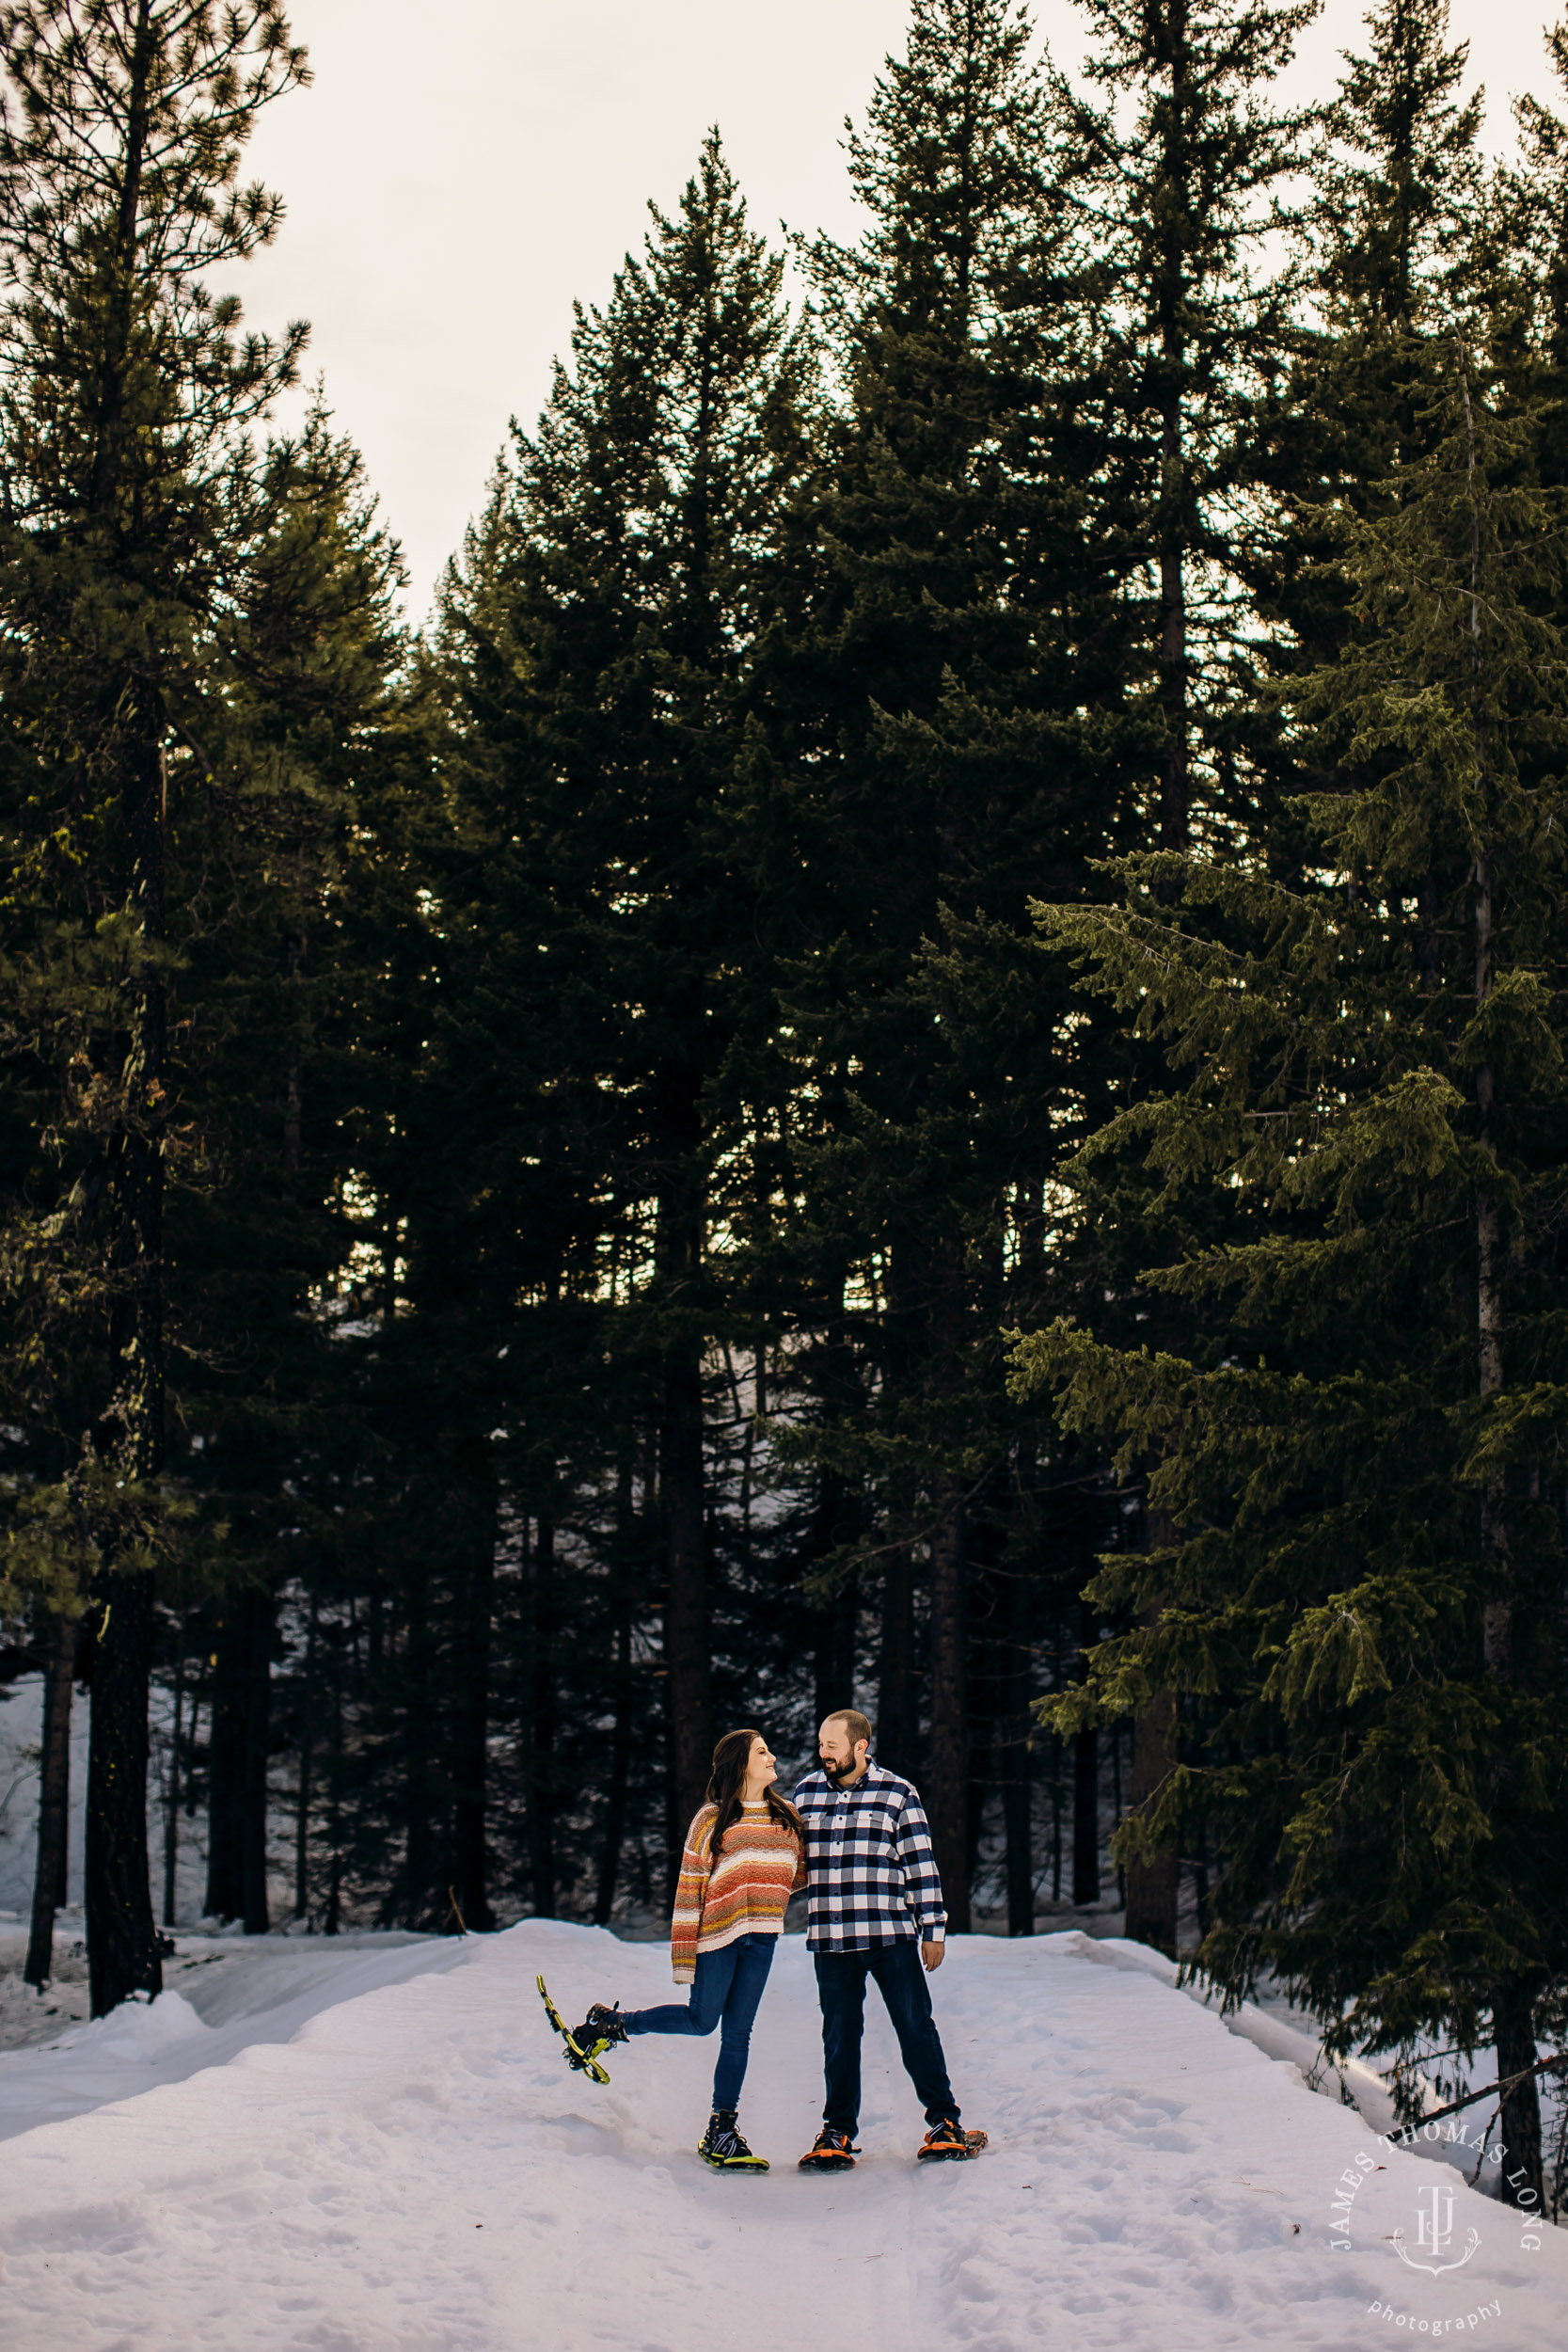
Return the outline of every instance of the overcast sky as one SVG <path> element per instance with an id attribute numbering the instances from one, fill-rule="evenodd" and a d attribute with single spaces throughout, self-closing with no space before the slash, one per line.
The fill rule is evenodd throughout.
<path id="1" fill-rule="evenodd" d="M 313 326 L 308 373 L 321 373 L 341 426 L 357 441 L 411 572 L 410 611 L 422 618 L 440 567 L 460 541 L 513 413 L 531 424 L 547 390 L 551 358 L 568 343 L 572 301 L 601 302 L 624 253 L 642 237 L 647 198 L 673 205 L 708 124 L 717 120 L 757 227 L 854 230 L 839 141 L 845 114 L 861 115 L 882 57 L 900 43 L 904 0 L 293 0 L 293 27 L 310 49 L 314 86 L 277 104 L 257 128 L 249 164 L 284 197 L 288 216 L 276 246 L 248 265 L 240 288 L 254 324 L 304 316 Z M 1539 39 L 1553 0 L 1451 0 L 1454 34 L 1470 41 L 1472 74 L 1488 87 L 1490 136 L 1506 138 L 1512 92 L 1550 87 Z M 1331 87 L 1339 52 L 1359 40 L 1358 0 L 1329 0 L 1291 78 L 1302 93 Z M 1038 0 L 1034 14 L 1061 63 L 1075 67 L 1087 43 L 1072 0 Z"/>

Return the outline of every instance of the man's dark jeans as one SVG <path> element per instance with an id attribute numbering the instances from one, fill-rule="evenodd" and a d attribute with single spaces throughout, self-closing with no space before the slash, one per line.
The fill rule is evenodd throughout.
<path id="1" fill-rule="evenodd" d="M 861 2093 L 861 2053 L 866 1977 L 876 1981 L 897 2036 L 901 2056 L 929 2125 L 960 2114 L 950 2087 L 918 1942 L 911 1937 L 861 1950 L 814 1954 L 822 2016 L 826 2081 L 825 2123 L 853 2137 L 858 2125 Z"/>

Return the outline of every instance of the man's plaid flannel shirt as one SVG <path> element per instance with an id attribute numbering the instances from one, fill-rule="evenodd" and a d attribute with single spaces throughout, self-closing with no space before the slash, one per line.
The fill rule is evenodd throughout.
<path id="1" fill-rule="evenodd" d="M 945 1940 L 945 1913 L 927 1820 L 917 1792 L 908 1781 L 872 1762 L 855 1786 L 837 1789 L 821 1770 L 806 1776 L 795 1789 L 794 1800 L 806 1828 L 808 1947 L 815 1951 L 855 1951 L 916 1936 L 930 1942 Z"/>

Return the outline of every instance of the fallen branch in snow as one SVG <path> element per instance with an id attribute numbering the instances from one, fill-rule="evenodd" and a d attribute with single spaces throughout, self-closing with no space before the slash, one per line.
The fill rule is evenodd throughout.
<path id="1" fill-rule="evenodd" d="M 1525 2081 L 1544 2074 L 1568 2065 L 1568 2053 L 1560 2053 L 1544 2059 L 1497 2083 L 1471 2092 L 1449 2104 L 1428 2112 L 1389 2137 L 1396 2138 L 1417 2134 L 1428 2123 L 1440 2120 L 1488 2098 L 1504 2096 Z"/>

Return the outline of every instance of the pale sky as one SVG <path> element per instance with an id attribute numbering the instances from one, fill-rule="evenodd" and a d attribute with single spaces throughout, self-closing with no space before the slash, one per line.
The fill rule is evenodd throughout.
<path id="1" fill-rule="evenodd" d="M 600 303 L 626 251 L 641 244 L 647 198 L 672 208 L 710 123 L 718 122 L 756 227 L 854 232 L 840 142 L 845 114 L 861 117 L 882 57 L 901 43 L 904 0 L 293 0 L 293 29 L 310 50 L 314 86 L 277 104 L 259 123 L 247 167 L 282 194 L 289 215 L 276 246 L 246 267 L 238 288 L 256 326 L 304 316 L 313 326 L 306 374 L 321 374 L 339 423 L 362 448 L 385 519 L 401 540 L 411 575 L 410 615 L 423 618 L 436 577 L 478 505 L 511 414 L 531 424 L 547 391 L 551 359 L 568 346 L 573 299 Z M 1510 95 L 1527 87 L 1552 95 L 1539 34 L 1555 0 L 1451 0 L 1454 36 L 1470 40 L 1472 77 L 1487 85 L 1491 140 L 1507 139 Z M 1358 0 L 1328 0 L 1291 78 L 1303 96 L 1331 87 L 1343 48 L 1361 45 Z M 1072 70 L 1088 44 L 1072 0 L 1038 0 L 1033 14 L 1060 63 Z"/>

